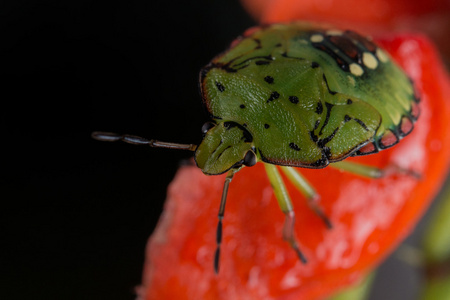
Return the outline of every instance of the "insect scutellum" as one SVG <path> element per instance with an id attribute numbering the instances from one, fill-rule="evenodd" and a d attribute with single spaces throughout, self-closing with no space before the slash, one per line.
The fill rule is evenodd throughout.
<path id="1" fill-rule="evenodd" d="M 329 29 L 323 26 L 297 22 L 286 24 L 275 24 L 251 29 L 232 43 L 229 49 L 216 57 L 200 71 L 200 87 L 203 103 L 213 121 L 202 126 L 203 139 L 200 145 L 169 143 L 129 135 L 101 132 L 93 132 L 92 137 L 102 141 L 119 141 L 156 147 L 195 151 L 194 157 L 198 167 L 207 175 L 226 174 L 218 216 L 214 270 L 218 273 L 223 221 L 228 190 L 234 174 L 246 166 L 254 166 L 258 161 L 263 162 L 278 203 L 285 216 L 283 237 L 295 251 L 301 261 L 306 262 L 305 256 L 300 251 L 294 235 L 295 216 L 292 203 L 281 173 L 305 196 L 311 209 L 322 219 L 326 227 L 331 228 L 332 224 L 318 204 L 319 195 L 311 184 L 293 167 L 324 168 L 328 165 L 363 176 L 378 178 L 392 172 L 399 172 L 418 177 L 416 173 L 393 166 L 384 169 L 343 161 L 346 157 L 372 154 L 395 145 L 412 131 L 419 114 L 419 99 L 415 94 L 413 83 L 382 49 L 375 45 L 371 40 L 351 31 Z"/>

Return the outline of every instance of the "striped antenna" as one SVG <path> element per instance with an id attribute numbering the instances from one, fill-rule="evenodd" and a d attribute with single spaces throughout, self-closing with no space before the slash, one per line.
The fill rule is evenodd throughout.
<path id="1" fill-rule="evenodd" d="M 184 150 L 195 151 L 198 145 L 192 144 L 184 144 L 165 142 L 160 141 L 151 139 L 150 140 L 142 137 L 131 135 L 125 134 L 121 134 L 106 132 L 95 131 L 91 135 L 91 137 L 97 140 L 102 141 L 111 142 L 120 141 L 131 144 L 138 145 L 149 145 L 150 147 L 161 148 Z"/>

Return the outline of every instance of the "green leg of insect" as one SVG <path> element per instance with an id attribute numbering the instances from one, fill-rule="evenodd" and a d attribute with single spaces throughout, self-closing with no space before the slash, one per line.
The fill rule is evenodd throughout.
<path id="1" fill-rule="evenodd" d="M 220 206 L 218 216 L 218 222 L 216 234 L 216 249 L 214 259 L 214 270 L 217 275 L 219 271 L 220 252 L 220 248 L 222 241 L 222 223 L 224 216 L 225 211 L 225 207 L 227 196 L 228 189 L 234 175 L 239 169 L 231 169 L 227 174 L 224 184 Z"/>
<path id="2" fill-rule="evenodd" d="M 287 190 L 280 173 L 275 165 L 264 163 L 268 177 L 273 189 L 279 205 L 282 211 L 285 215 L 285 222 L 283 230 L 283 239 L 288 242 L 297 254 L 300 260 L 305 264 L 307 260 L 300 250 L 294 236 L 294 231 L 295 215 L 291 201 Z"/>
<path id="3" fill-rule="evenodd" d="M 319 205 L 320 196 L 313 187 L 296 169 L 292 167 L 280 166 L 281 171 L 284 173 L 291 182 L 306 198 L 308 202 L 309 207 L 322 219 L 326 226 L 330 229 L 332 228 L 332 224 Z"/>
<path id="4" fill-rule="evenodd" d="M 357 175 L 375 179 L 380 178 L 387 176 L 391 174 L 405 174 L 413 177 L 420 180 L 421 176 L 418 173 L 410 170 L 404 169 L 394 165 L 391 165 L 385 168 L 381 168 L 365 165 L 358 163 L 347 161 L 341 161 L 334 163 L 330 164 L 330 166 L 340 170 L 352 173 Z"/>

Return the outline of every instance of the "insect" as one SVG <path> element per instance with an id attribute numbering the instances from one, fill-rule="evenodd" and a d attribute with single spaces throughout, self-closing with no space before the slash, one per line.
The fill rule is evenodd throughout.
<path id="1" fill-rule="evenodd" d="M 342 31 L 305 23 L 276 24 L 249 29 L 232 43 L 229 49 L 216 57 L 200 71 L 200 88 L 203 102 L 212 120 L 202 127 L 203 139 L 200 145 L 169 143 L 134 136 L 103 132 L 93 132 L 92 137 L 102 141 L 121 141 L 158 147 L 193 151 L 196 164 L 207 175 L 227 174 L 224 185 L 218 216 L 214 268 L 217 274 L 219 270 L 220 247 L 222 242 L 222 224 L 229 185 L 235 173 L 242 169 L 263 162 L 281 210 L 285 215 L 283 237 L 295 251 L 301 261 L 307 262 L 296 242 L 294 231 L 295 216 L 290 198 L 280 173 L 280 169 L 308 200 L 310 206 L 328 227 L 333 227 L 317 202 L 318 194 L 294 167 L 311 168 L 323 168 L 331 164 L 341 169 L 375 178 L 383 176 L 386 170 L 341 161 L 348 157 L 371 154 L 393 146 L 412 131 L 419 114 L 418 99 L 412 82 L 384 51 L 367 38 L 352 31 Z"/>

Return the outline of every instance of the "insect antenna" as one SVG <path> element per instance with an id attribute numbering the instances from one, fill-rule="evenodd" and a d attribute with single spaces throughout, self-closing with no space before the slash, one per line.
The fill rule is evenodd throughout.
<path id="1" fill-rule="evenodd" d="M 111 142 L 120 141 L 131 144 L 138 145 L 149 145 L 150 147 L 161 148 L 175 149 L 184 150 L 195 151 L 198 145 L 192 144 L 184 144 L 165 142 L 160 141 L 151 139 L 150 140 L 145 138 L 133 135 L 125 134 L 121 134 L 106 132 L 95 131 L 91 135 L 91 137 L 97 140 L 102 141 Z"/>
<path id="2" fill-rule="evenodd" d="M 225 180 L 221 199 L 219 211 L 218 216 L 218 222 L 216 234 L 216 249 L 214 257 L 214 270 L 217 275 L 219 271 L 220 252 L 220 248 L 222 240 L 222 221 L 224 217 L 225 209 L 225 207 L 227 196 L 229 185 L 232 180 L 233 177 L 237 170 L 231 170 L 229 171 Z"/>

